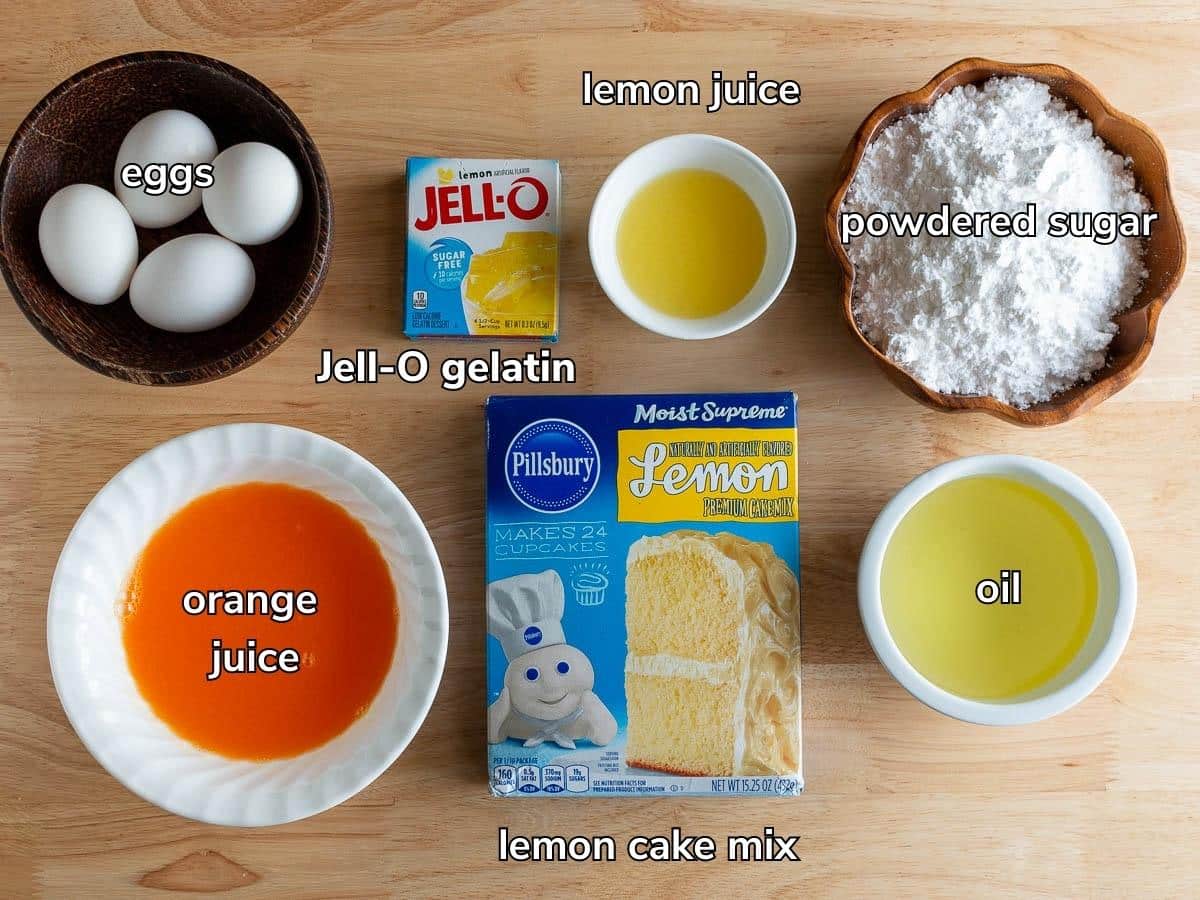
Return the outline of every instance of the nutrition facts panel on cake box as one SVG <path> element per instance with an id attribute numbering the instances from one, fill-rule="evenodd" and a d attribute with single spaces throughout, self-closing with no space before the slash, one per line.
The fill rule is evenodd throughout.
<path id="1" fill-rule="evenodd" d="M 106 58 L 163 50 L 199 53 L 250 75 L 253 86 L 219 69 L 196 81 L 117 70 L 101 95 L 86 78 L 71 103 L 21 136 L 43 156 L 0 174 L 0 243 L 29 305 L 0 287 L 0 890 L 13 897 L 226 896 L 232 898 L 641 896 L 1200 897 L 1200 624 L 1195 597 L 1200 546 L 1200 271 L 1187 264 L 1136 378 L 1093 408 L 1056 427 L 1022 428 L 984 413 L 935 411 L 899 391 L 848 324 L 824 220 L 846 150 L 871 110 L 966 57 L 1066 66 L 1162 143 L 1183 236 L 1200 247 L 1200 17 L 1195 0 L 759 3 L 747 0 L 345 2 L 8 0 L 0 17 L 0 141 L 8 141 L 51 89 Z M 347 770 L 373 751 L 352 723 L 341 735 L 362 754 L 327 760 L 286 803 L 347 799 L 309 817 L 263 828 L 206 824 L 163 809 L 190 795 L 203 810 L 271 793 L 271 781 L 248 776 L 219 790 L 196 790 L 205 773 L 134 728 L 113 745 L 81 740 L 77 727 L 118 717 L 126 670 L 91 669 L 123 647 L 116 631 L 76 624 L 47 641 L 55 567 L 76 521 L 110 479 L 136 458 L 198 428 L 256 423 L 295 427 L 345 445 L 402 490 L 438 558 L 415 569 L 416 583 L 445 585 L 445 630 L 399 631 L 404 684 L 429 682 L 428 701 L 401 707 L 399 680 L 379 696 L 406 716 L 427 713 L 398 758 Z M 763 477 L 793 463 L 796 501 L 696 504 L 716 533 L 734 509 L 754 542 L 774 541 L 779 520 L 798 517 L 803 781 L 779 773 L 672 776 L 621 764 L 624 733 L 606 747 L 573 737 L 572 712 L 521 724 L 541 745 L 509 738 L 489 761 L 487 710 L 508 669 L 487 621 L 486 590 L 494 579 L 559 573 L 569 641 L 596 665 L 595 692 L 621 726 L 627 649 L 622 644 L 628 552 L 635 540 L 685 530 L 687 492 L 654 499 L 640 533 L 614 533 L 610 512 L 531 513 L 517 498 L 505 520 L 484 524 L 493 493 L 485 460 L 487 397 L 794 393 L 795 454 L 782 435 L 729 437 Z M 1076 705 L 1035 724 L 984 727 L 935 711 L 912 696 L 876 657 L 859 613 L 858 565 L 873 522 L 904 486 L 936 465 L 980 453 L 1033 456 L 1069 469 L 1102 496 L 1131 543 L 1139 599 L 1128 642 L 1108 677 Z M 251 364 L 224 377 L 165 387 L 132 383 L 79 364 L 63 347 L 132 369 L 233 366 L 211 335 L 166 332 L 156 341 L 125 298 L 108 307 L 37 305 L 59 294 L 38 240 L 38 210 L 66 180 L 110 188 L 121 138 L 158 101 L 195 110 L 223 150 L 232 139 L 278 145 L 295 158 L 305 187 L 295 232 L 234 254 L 258 279 L 247 313 L 263 339 Z M 983 306 L 947 325 L 873 290 L 858 301 L 877 337 L 900 335 L 893 355 L 931 379 L 985 384 L 1020 401 L 1087 372 L 1103 353 L 1064 339 L 1104 328 L 1111 310 L 1087 291 L 1137 280 L 1140 267 L 1091 240 L 1032 268 L 972 269 L 987 248 L 929 256 L 888 236 L 861 247 L 876 286 L 930 287 L 923 302 L 987 304 L 993 290 L 1017 285 L 1031 311 L 1055 290 L 1036 342 L 1020 341 L 1022 318 Z M 758 317 L 720 336 L 683 340 L 621 293 L 616 238 L 609 267 L 588 233 L 594 207 L 633 198 L 641 180 L 608 177 L 638 147 L 674 135 L 715 135 L 748 149 L 765 165 L 720 155 L 722 172 L 765 210 L 784 190 L 795 228 L 771 218 L 704 253 L 654 261 L 655 217 L 633 254 L 648 281 L 686 262 L 782 285 Z M 979 156 L 952 184 L 996 202 L 1005 177 L 1052 197 L 1107 160 L 1060 112 L 1018 90 L 1019 117 L 953 145 Z M 485 247 L 442 245 L 426 282 L 409 289 L 407 158 L 442 161 L 424 183 L 452 217 L 441 238 L 473 241 L 454 216 L 509 214 L 504 184 L 457 162 L 499 159 L 556 182 L 556 218 L 498 219 Z M 508 359 L 541 349 L 574 363 L 574 383 L 474 382 L 443 389 L 442 361 L 486 358 L 493 348 Z M 613 861 L 534 862 L 500 858 L 501 828 L 512 837 L 613 838 Z M 984 643 L 989 619 L 1029 610 L 1041 586 L 997 549 L 973 580 L 1023 592 L 1021 604 L 968 600 Z M 325 634 L 335 596 L 320 590 L 318 614 L 246 632 L 225 648 L 312 652 L 292 634 Z M 428 378 L 319 379 L 323 358 L 394 360 L 411 348 L 428 358 Z M 672 839 L 672 828 L 718 846 L 714 861 L 637 861 L 626 851 L 634 837 Z M 495 336 L 407 338 L 404 305 L 438 332 L 488 331 L 495 312 L 541 319 L 533 344 Z M 868 196 L 883 203 L 910 183 L 892 176 L 940 157 L 898 132 Z M 795 860 L 730 862 L 726 841 L 767 832 L 794 839 Z M 170 239 L 210 229 L 202 207 L 178 225 L 129 231 L 129 265 Z M 271 118 L 264 90 L 287 105 L 318 155 L 332 215 L 316 218 L 320 181 L 287 117 Z M 915 567 L 896 577 L 936 620 L 946 590 Z M 131 534 L 131 519 L 95 519 L 76 544 L 107 549 Z M 1117 175 L 1081 186 L 1115 212 L 1140 208 Z M 1025 148 L 1009 170 L 986 143 L 1049 134 L 1064 150 Z M 695 688 L 662 715 L 716 695 L 651 672 L 645 701 Z M 697 753 L 732 751 L 682 715 L 671 734 Z M 640 82 L 667 102 L 606 102 L 621 82 Z M 202 473 L 225 466 L 223 443 L 183 454 Z M 960 130 L 991 121 L 981 99 L 946 117 Z M 153 479 L 131 508 L 147 514 L 175 489 Z M 684 149 L 701 169 L 729 147 L 698 141 Z M 318 693 L 322 710 L 353 713 L 357 697 Z M 564 653 L 535 666 L 540 684 L 577 658 Z M 970 364 L 940 367 L 927 348 L 950 346 Z M 323 226 L 332 228 L 322 265 L 306 268 Z M 614 443 L 599 474 L 606 486 L 622 465 Z M 116 557 L 99 554 L 78 571 L 103 575 Z M 712 673 L 718 682 L 737 655 L 719 649 Z M 254 534 L 250 507 L 225 537 Z M 80 581 L 58 578 L 55 599 L 75 597 Z M 268 798 L 252 811 L 269 819 L 287 805 Z M 343 624 L 368 634 L 377 620 L 362 613 Z M 173 635 L 182 642 L 208 620 L 195 616 Z M 529 184 L 516 202 L 530 211 L 542 195 Z M 174 655 L 150 639 L 145 647 L 167 668 Z M 1012 628 L 1003 647 L 1023 655 L 1028 646 Z M 369 640 L 350 660 L 367 664 L 379 649 Z M 661 420 L 653 428 L 702 428 L 711 423 Z M 925 647 L 931 665 L 965 662 Z M 917 199 L 933 199 L 934 180 L 921 177 Z M 685 446 L 663 463 L 696 464 Z M 303 590 L 302 584 L 208 586 Z M 58 311 L 31 324 L 22 308 Z M 312 303 L 288 301 L 320 281 Z M 488 576 L 488 554 L 512 567 Z M 709 319 L 678 326 L 696 338 Z M 714 109 L 714 71 L 727 83 Z M 431 669 L 448 635 L 440 680 Z M 590 735 L 608 723 L 594 708 Z"/>

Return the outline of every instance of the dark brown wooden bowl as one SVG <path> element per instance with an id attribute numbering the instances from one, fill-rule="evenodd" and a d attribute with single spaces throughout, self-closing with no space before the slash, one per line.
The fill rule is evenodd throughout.
<path id="1" fill-rule="evenodd" d="M 139 384 L 164 385 L 199 383 L 229 375 L 267 355 L 294 331 L 314 303 L 324 280 L 331 255 L 333 222 L 331 193 L 319 153 L 301 122 L 279 97 L 251 76 L 218 60 L 183 52 L 159 51 L 127 54 L 97 63 L 66 80 L 39 102 L 19 126 L 0 165 L 0 269 L 17 304 L 39 332 L 69 357 L 105 375 Z M 221 327 L 197 334 L 176 334 L 153 328 L 135 315 L 126 296 L 106 306 L 92 306 L 68 296 L 53 280 L 38 250 L 38 220 L 44 204 L 60 187 L 84 181 L 112 191 L 116 153 L 126 133 L 141 117 L 165 108 L 179 108 L 199 116 L 213 132 L 220 149 L 245 141 L 261 141 L 281 149 L 296 165 L 304 189 L 299 218 L 283 236 L 265 245 L 244 248 L 253 260 L 257 278 L 255 292 L 245 311 Z M 213 231 L 201 209 L 176 225 L 161 229 L 137 229 L 141 256 L 180 234 Z"/>
<path id="2" fill-rule="evenodd" d="M 848 325 L 890 380 L 908 395 L 932 408 L 950 412 L 981 411 L 1022 426 L 1042 426 L 1062 423 L 1090 409 L 1131 382 L 1150 353 L 1161 309 L 1178 285 L 1186 266 L 1186 242 L 1183 227 L 1172 199 L 1165 150 L 1152 132 L 1142 123 L 1110 106 L 1090 83 L 1064 67 L 1046 64 L 1017 65 L 970 57 L 947 67 L 920 89 L 888 99 L 875 108 L 858 129 L 841 160 L 835 189 L 827 206 L 825 221 L 826 243 L 841 269 L 843 314 Z M 960 85 L 985 81 L 994 76 L 1023 76 L 1045 83 L 1053 93 L 1091 119 L 1095 131 L 1116 152 L 1131 159 L 1137 185 L 1159 216 L 1148 239 L 1145 261 L 1149 276 L 1132 306 L 1116 318 L 1119 329 L 1110 346 L 1106 366 L 1087 381 L 1030 408 L 1021 410 L 988 396 L 951 395 L 932 390 L 915 379 L 872 344 L 859 328 L 852 309 L 854 268 L 838 237 L 837 216 L 868 144 L 885 128 L 904 115 L 927 110 L 939 96 Z"/>

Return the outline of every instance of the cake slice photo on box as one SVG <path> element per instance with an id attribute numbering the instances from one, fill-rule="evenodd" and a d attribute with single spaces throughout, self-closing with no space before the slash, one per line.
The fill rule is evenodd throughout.
<path id="1" fill-rule="evenodd" d="M 730 534 L 679 530 L 662 535 L 642 537 L 629 548 L 626 581 L 626 618 L 627 630 L 626 691 L 628 707 L 626 765 L 682 775 L 741 776 L 794 774 L 800 768 L 799 588 L 797 577 L 769 546 Z"/>

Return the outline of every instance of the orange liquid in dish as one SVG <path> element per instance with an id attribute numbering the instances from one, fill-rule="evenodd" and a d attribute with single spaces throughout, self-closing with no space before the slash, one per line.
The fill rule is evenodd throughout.
<path id="1" fill-rule="evenodd" d="M 398 614 L 394 588 L 385 559 L 366 529 L 340 506 L 311 491 L 282 484 L 248 483 L 215 490 L 192 501 L 158 529 L 144 548 L 131 577 L 123 610 L 123 640 L 129 666 L 139 690 L 157 715 L 181 737 L 203 748 L 231 758 L 261 760 L 293 756 L 321 745 L 341 733 L 366 711 L 389 672 L 395 648 Z M 185 592 L 310 590 L 317 595 L 317 612 L 280 622 L 262 614 L 187 614 L 182 605 Z M 295 648 L 302 658 L 298 672 L 224 672 L 215 681 L 205 678 L 213 669 L 212 642 L 217 637 L 225 648 L 244 648 L 252 638 L 259 648 Z"/>

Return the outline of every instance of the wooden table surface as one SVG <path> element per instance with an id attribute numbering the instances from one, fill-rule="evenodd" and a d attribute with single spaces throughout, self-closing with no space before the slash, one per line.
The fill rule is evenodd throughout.
<path id="1" fill-rule="evenodd" d="M 617 2 L 609 3 L 291 0 L 258 4 L 232 0 L 9 0 L 0 19 L 0 132 L 9 135 L 37 100 L 64 77 L 97 60 L 136 49 L 181 48 L 219 57 L 254 74 L 283 96 L 311 130 L 331 176 L 336 208 L 335 258 L 319 303 L 295 336 L 262 363 L 218 383 L 174 390 L 131 386 L 91 373 L 52 349 L 6 299 L 0 314 L 0 894 L 78 896 L 237 890 L 237 897 L 624 893 L 882 895 L 1196 896 L 1200 891 L 1200 617 L 1197 613 L 1200 283 L 1194 267 L 1165 311 L 1156 349 L 1136 383 L 1076 423 L 1026 432 L 984 417 L 950 417 L 915 405 L 887 383 L 841 323 L 819 218 L 836 161 L 862 117 L 877 103 L 966 55 L 1065 64 L 1090 78 L 1116 106 L 1145 120 L 1167 145 L 1181 215 L 1194 224 L 1200 211 L 1200 25 L 1194 0 L 1099 4 L 1084 0 L 917 4 Z M 807 793 L 797 800 L 492 800 L 484 764 L 482 387 L 313 384 L 321 348 L 402 350 L 403 166 L 408 154 L 560 158 L 565 191 L 564 332 L 556 353 L 577 360 L 581 392 L 791 389 L 799 395 L 804 612 L 804 741 Z M 168 438 L 206 425 L 265 420 L 320 431 L 364 454 L 399 484 L 426 522 L 444 563 L 452 615 L 446 674 L 431 715 L 404 756 L 362 794 L 310 820 L 257 831 L 204 826 L 160 811 L 125 790 L 94 761 L 69 726 L 52 686 L 44 639 L 47 590 L 62 541 L 90 497 L 126 462 Z M 1002 730 L 963 725 L 925 709 L 892 681 L 869 651 L 856 613 L 855 567 L 865 533 L 880 508 L 905 481 L 937 462 L 978 452 L 1029 453 L 1063 464 L 1094 484 L 1124 521 L 1136 553 L 1141 597 L 1132 639 L 1111 678 L 1081 706 L 1040 725 Z M 652 336 L 618 315 L 594 282 L 585 247 L 588 209 L 602 179 L 623 155 L 652 138 L 683 131 L 710 131 L 742 142 L 772 164 L 791 193 L 799 230 L 795 268 L 785 293 L 759 322 L 726 339 L 692 344 Z M 756 833 L 766 826 L 797 836 L 802 862 L 767 864 L 497 863 L 498 826 L 525 834 L 663 834 L 676 824 L 690 834 Z M 801 105 L 705 113 L 701 108 L 584 108 L 580 102 L 580 70 L 606 77 L 694 78 L 706 84 L 711 68 L 801 81 Z M 435 361 L 482 345 L 423 344 Z"/>

